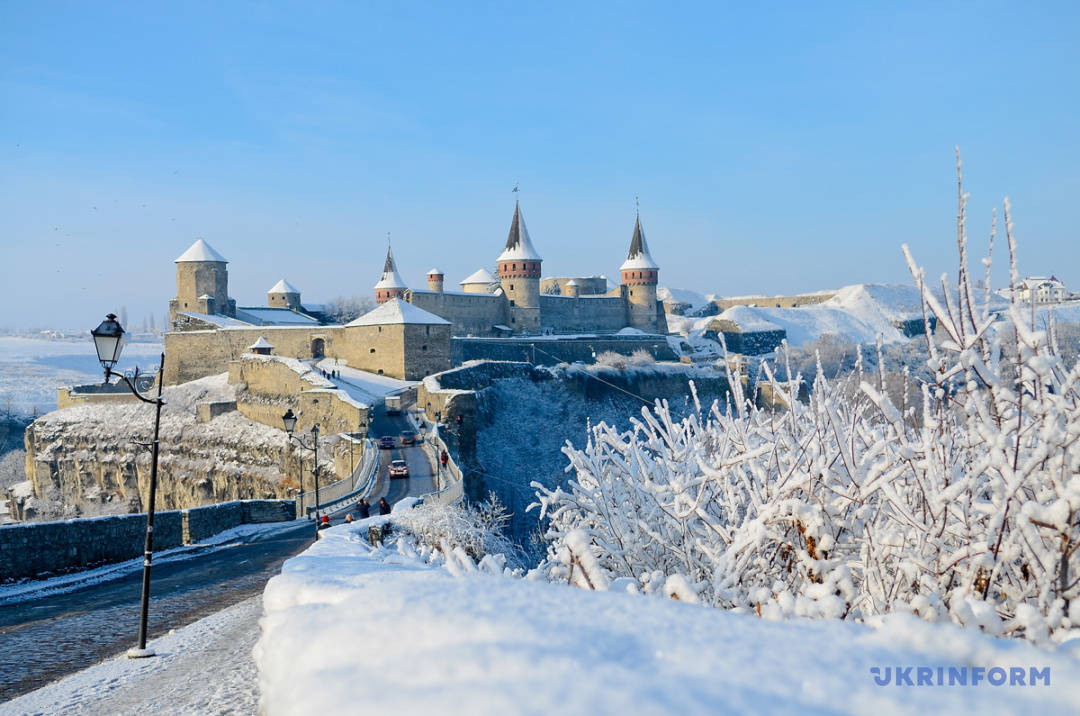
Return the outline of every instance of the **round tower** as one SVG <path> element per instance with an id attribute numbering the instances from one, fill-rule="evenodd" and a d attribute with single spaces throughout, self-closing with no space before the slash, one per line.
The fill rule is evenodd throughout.
<path id="1" fill-rule="evenodd" d="M 510 324 L 515 333 L 538 333 L 540 329 L 540 280 L 542 259 L 533 246 L 525 225 L 519 204 L 515 202 L 515 209 L 506 246 L 497 259 L 498 276 L 503 292 L 507 299 Z"/>
<path id="2" fill-rule="evenodd" d="M 629 326 L 651 333 L 661 332 L 658 315 L 657 290 L 659 267 L 650 255 L 639 215 L 636 219 L 634 231 L 627 258 L 620 268 L 624 296 L 627 301 L 627 318 Z"/>
<path id="3" fill-rule="evenodd" d="M 235 302 L 228 298 L 228 285 L 227 260 L 210 246 L 203 238 L 199 238 L 182 254 L 175 261 L 177 268 L 177 297 L 170 301 L 170 319 L 175 327 L 178 313 L 221 314 L 231 316 L 235 314 Z"/>
<path id="4" fill-rule="evenodd" d="M 301 309 L 300 291 L 285 280 L 283 278 L 268 291 L 268 306 L 278 308 L 287 308 L 291 310 L 297 311 Z"/>
<path id="5" fill-rule="evenodd" d="M 569 297 L 579 297 L 580 293 L 580 285 L 576 280 L 572 279 L 566 283 L 566 295 Z"/>
<path id="6" fill-rule="evenodd" d="M 381 304 L 393 298 L 402 298 L 407 288 L 404 282 L 398 273 L 391 249 L 388 247 L 386 260 L 381 278 L 374 286 L 376 294 L 376 303 Z"/>
<path id="7" fill-rule="evenodd" d="M 444 279 L 444 275 L 442 271 L 437 268 L 433 268 L 427 273 L 427 277 L 429 290 L 439 293 L 443 293 Z"/>

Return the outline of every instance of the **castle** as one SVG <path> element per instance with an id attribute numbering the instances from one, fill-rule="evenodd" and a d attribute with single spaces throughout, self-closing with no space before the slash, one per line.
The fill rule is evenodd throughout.
<path id="1" fill-rule="evenodd" d="M 668 331 L 662 303 L 657 300 L 658 264 L 651 258 L 639 215 L 636 220 L 627 258 L 621 267 L 621 284 L 609 291 L 605 277 L 541 278 L 542 259 L 530 239 L 519 205 L 516 201 L 508 239 L 496 261 L 498 278 L 482 268 L 461 283 L 463 291 L 444 291 L 444 274 L 436 268 L 428 272 L 428 290 L 410 289 L 400 277 L 392 252 L 388 249 L 382 276 L 375 286 L 377 308 L 344 325 L 332 323 L 318 305 L 304 304 L 300 291 L 282 278 L 268 291 L 266 306 L 240 306 L 228 295 L 228 261 L 201 238 L 177 258 L 177 296 L 169 302 L 170 332 L 165 335 L 165 382 L 171 384 L 227 371 L 230 363 L 245 353 L 268 353 L 297 358 L 332 358 L 358 369 L 411 381 L 450 368 L 450 336 L 502 337 L 571 334 L 615 334 L 627 328 L 659 338 Z"/>
<path id="2" fill-rule="evenodd" d="M 657 299 L 658 266 L 650 254 L 638 214 L 627 257 L 621 268 L 621 284 L 609 291 L 605 277 L 541 278 L 542 259 L 531 241 L 520 207 L 516 201 L 508 237 L 504 248 L 497 258 L 497 278 L 482 268 L 461 282 L 462 291 L 445 291 L 444 274 L 435 267 L 427 273 L 427 290 L 408 288 L 400 277 L 392 252 L 388 249 L 384 271 L 375 288 L 377 303 L 399 298 L 451 322 L 454 336 L 485 336 L 596 333 L 614 333 L 628 327 L 650 334 L 667 334 L 664 306 Z"/>

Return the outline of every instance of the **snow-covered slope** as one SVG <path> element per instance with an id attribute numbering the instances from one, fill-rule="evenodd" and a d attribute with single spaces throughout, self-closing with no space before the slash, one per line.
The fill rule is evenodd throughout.
<path id="1" fill-rule="evenodd" d="M 834 621 L 776 622 L 665 599 L 613 592 L 598 592 L 483 573 L 466 557 L 436 558 L 443 566 L 434 568 L 412 548 L 374 550 L 364 543 L 365 523 L 332 528 L 306 552 L 289 561 L 265 589 L 262 635 L 255 649 L 263 714 L 353 713 L 361 710 L 379 713 L 499 714 L 538 713 L 582 714 L 853 713 L 881 715 L 899 713 L 1076 713 L 1080 706 L 1080 662 L 1064 650 L 1048 651 L 898 614 L 886 619 L 878 629 Z M 992 667 L 1020 670 L 1028 681 L 1031 667 L 1049 669 L 1050 686 L 993 686 L 986 680 Z M 915 685 L 918 666 L 935 682 L 953 667 L 981 678 L 978 686 Z M 913 685 L 897 685 L 891 674 L 896 667 L 907 669 Z M 877 685 L 874 670 L 890 669 L 890 684 Z"/>

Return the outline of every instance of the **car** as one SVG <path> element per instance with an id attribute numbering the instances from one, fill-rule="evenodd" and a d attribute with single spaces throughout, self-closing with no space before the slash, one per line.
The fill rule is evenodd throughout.
<path id="1" fill-rule="evenodd" d="M 395 439 L 391 436 L 382 436 L 379 441 L 379 445 L 380 449 L 391 449 L 395 448 Z"/>
<path id="2" fill-rule="evenodd" d="M 400 439 L 402 445 L 416 445 L 416 433 L 410 430 L 406 430 L 401 432 Z"/>
<path id="3" fill-rule="evenodd" d="M 408 478 L 409 476 L 408 468 L 405 460 L 402 460 L 394 460 L 390 463 L 389 472 L 390 478 Z"/>

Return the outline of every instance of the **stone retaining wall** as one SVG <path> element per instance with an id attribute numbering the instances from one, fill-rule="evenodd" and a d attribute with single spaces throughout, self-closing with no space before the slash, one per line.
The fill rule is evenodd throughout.
<path id="1" fill-rule="evenodd" d="M 25 578 L 40 578 L 138 558 L 143 554 L 146 526 L 146 513 L 0 526 L 0 583 Z M 183 510 L 155 512 L 154 549 L 158 551 L 196 542 L 241 524 L 286 521 L 295 518 L 294 502 L 287 500 L 242 500 Z"/>

